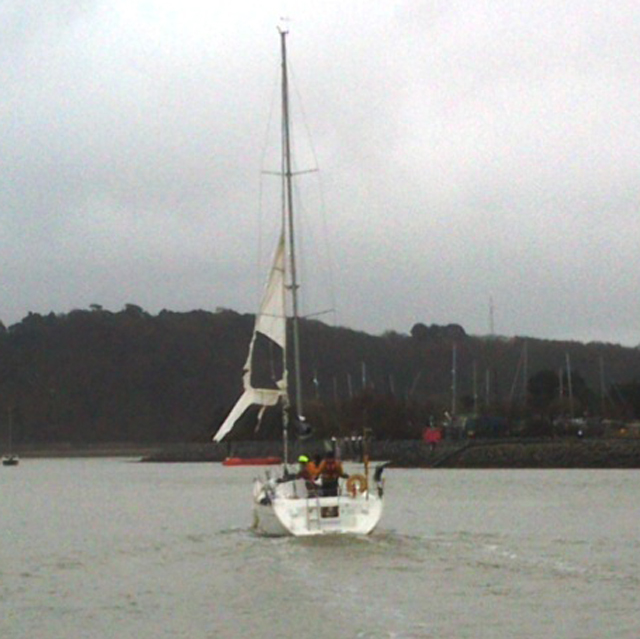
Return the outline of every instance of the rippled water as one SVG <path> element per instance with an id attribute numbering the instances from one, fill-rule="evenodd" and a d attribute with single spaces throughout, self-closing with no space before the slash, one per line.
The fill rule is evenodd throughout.
<path id="1" fill-rule="evenodd" d="M 44 638 L 282 638 L 325 635 L 339 639 L 364 638 L 636 638 L 640 637 L 640 473 L 634 471 L 512 471 L 387 470 L 387 508 L 378 531 L 368 538 L 270 539 L 255 537 L 250 530 L 250 481 L 257 470 L 208 464 L 151 465 L 121 460 L 22 460 L 18 468 L 0 468 L 1 523 L 0 546 L 0 635 L 3 639 Z"/>

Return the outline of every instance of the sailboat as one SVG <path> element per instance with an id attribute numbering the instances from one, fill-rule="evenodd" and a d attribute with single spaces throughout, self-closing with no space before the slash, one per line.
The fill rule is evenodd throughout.
<path id="1" fill-rule="evenodd" d="M 12 435 L 13 426 L 12 421 L 12 412 L 9 408 L 8 415 L 8 454 L 2 457 L 2 464 L 5 466 L 17 466 L 19 462 L 18 456 L 13 454 L 12 449 L 13 448 Z"/>
<path id="2" fill-rule="evenodd" d="M 308 484 L 288 471 L 290 449 L 289 434 L 303 423 L 302 406 L 298 293 L 292 191 L 294 172 L 292 167 L 289 112 L 286 31 L 280 27 L 282 110 L 282 223 L 262 302 L 257 315 L 243 374 L 243 393 L 212 439 L 218 443 L 241 424 L 249 422 L 256 431 L 265 420 L 268 411 L 277 411 L 282 430 L 283 462 L 281 475 L 277 476 L 267 472 L 263 478 L 255 478 L 253 488 L 254 527 L 258 533 L 273 536 L 305 536 L 355 534 L 364 535 L 372 532 L 381 518 L 383 507 L 383 465 L 378 466 L 370 479 L 368 456 L 364 454 L 364 473 L 352 475 L 341 483 L 337 494 L 323 494 L 322 485 L 316 490 L 308 490 Z M 276 354 L 278 362 L 269 366 L 269 379 L 259 379 L 257 358 L 260 353 Z M 289 390 L 289 359 L 292 364 L 295 387 L 295 404 L 291 400 Z M 287 323 L 291 328 L 291 340 L 288 339 Z M 289 358 L 289 340 L 293 351 Z"/>

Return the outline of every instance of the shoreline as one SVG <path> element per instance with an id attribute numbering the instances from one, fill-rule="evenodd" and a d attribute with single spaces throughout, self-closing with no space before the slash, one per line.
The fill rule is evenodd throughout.
<path id="1" fill-rule="evenodd" d="M 540 442 L 476 443 L 467 447 L 435 466 L 445 468 L 490 469 L 640 469 L 640 440 L 602 439 L 587 439 L 589 440 L 568 441 L 564 440 Z"/>
<path id="2" fill-rule="evenodd" d="M 434 449 L 421 441 L 405 440 L 371 442 L 370 450 L 372 464 L 381 461 L 390 461 L 390 468 L 510 469 L 581 469 L 640 469 L 640 439 L 593 439 L 580 440 L 572 439 L 540 440 L 509 439 L 449 441 L 440 442 Z M 228 456 L 247 457 L 270 456 L 280 453 L 280 442 L 236 442 L 229 444 L 195 443 L 169 444 L 144 444 L 114 443 L 83 445 L 62 444 L 19 446 L 13 452 L 22 459 L 53 458 L 95 458 L 106 457 L 137 458 L 139 462 L 158 463 L 220 463 Z M 309 452 L 322 446 L 322 442 L 307 442 L 298 452 Z M 344 460 L 351 460 L 355 457 L 344 454 Z"/>
<path id="3" fill-rule="evenodd" d="M 13 454 L 22 459 L 67 458 L 83 458 L 118 457 L 126 458 L 133 457 L 145 458 L 156 454 L 163 449 L 163 445 L 140 445 L 125 443 L 110 443 L 108 444 L 87 444 L 79 445 L 63 444 L 31 445 L 14 447 Z"/>

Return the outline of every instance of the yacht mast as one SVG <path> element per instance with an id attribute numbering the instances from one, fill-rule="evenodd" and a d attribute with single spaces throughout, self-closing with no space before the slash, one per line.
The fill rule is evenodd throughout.
<path id="1" fill-rule="evenodd" d="M 295 393 L 295 406 L 298 417 L 303 414 L 300 366 L 298 290 L 296 263 L 293 211 L 292 181 L 293 175 L 291 160 L 290 127 L 288 89 L 287 57 L 286 52 L 286 40 L 287 30 L 279 28 L 281 43 L 282 71 L 282 137 L 283 165 L 282 169 L 283 181 L 283 207 L 284 223 L 288 234 L 290 281 L 292 304 L 293 353 Z"/>

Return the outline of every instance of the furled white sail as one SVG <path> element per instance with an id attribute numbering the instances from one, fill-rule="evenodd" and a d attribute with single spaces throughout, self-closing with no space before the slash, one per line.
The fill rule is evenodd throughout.
<path id="1" fill-rule="evenodd" d="M 258 413 L 258 426 L 266 407 L 276 405 L 281 397 L 286 394 L 286 372 L 283 372 L 281 378 L 275 381 L 276 388 L 255 388 L 251 382 L 254 348 L 258 334 L 262 334 L 285 350 L 286 332 L 285 285 L 285 237 L 282 231 L 278 244 L 260 308 L 256 321 L 247 359 L 244 367 L 243 380 L 244 392 L 213 438 L 214 442 L 219 442 L 232 430 L 234 426 L 250 407 L 255 406 L 261 407 Z"/>

